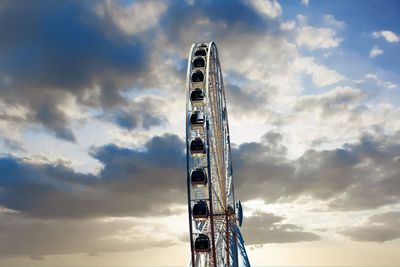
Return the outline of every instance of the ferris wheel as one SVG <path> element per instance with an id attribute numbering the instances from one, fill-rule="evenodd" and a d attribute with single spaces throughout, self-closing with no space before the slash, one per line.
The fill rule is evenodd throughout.
<path id="1" fill-rule="evenodd" d="M 187 158 L 187 175 L 188 207 L 191 253 L 190 267 L 223 267 L 250 266 L 245 248 L 244 241 L 239 229 L 243 219 L 242 207 L 240 201 L 235 202 L 229 129 L 224 87 L 221 67 L 219 61 L 217 48 L 215 43 L 194 43 L 191 48 L 188 61 L 187 76 L 186 134 Z"/>

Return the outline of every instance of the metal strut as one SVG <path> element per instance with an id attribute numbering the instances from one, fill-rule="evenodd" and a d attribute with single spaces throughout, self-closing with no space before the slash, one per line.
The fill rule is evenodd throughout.
<path id="1" fill-rule="evenodd" d="M 229 130 L 228 119 L 222 72 L 215 43 L 193 43 L 189 55 L 187 72 L 186 133 L 188 213 L 191 253 L 190 266 L 195 267 L 223 267 L 250 266 L 243 239 L 236 221 L 241 217 L 235 203 Z"/>

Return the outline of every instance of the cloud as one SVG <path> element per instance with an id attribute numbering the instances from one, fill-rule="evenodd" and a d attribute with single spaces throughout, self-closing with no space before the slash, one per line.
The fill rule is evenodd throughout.
<path id="1" fill-rule="evenodd" d="M 293 64 L 295 69 L 299 71 L 303 71 L 308 74 L 311 75 L 312 81 L 315 85 L 320 87 L 334 84 L 345 79 L 346 78 L 334 70 L 328 68 L 315 62 L 315 58 L 309 57 L 299 57 L 294 60 Z"/>
<path id="2" fill-rule="evenodd" d="M 386 40 L 387 42 L 394 43 L 400 42 L 400 38 L 398 35 L 391 31 L 387 30 L 382 30 L 380 31 L 376 31 L 371 34 L 372 37 L 376 39 L 378 38 L 382 38 Z"/>
<path id="3" fill-rule="evenodd" d="M 241 86 L 236 85 L 228 83 L 225 86 L 227 97 L 230 101 L 231 104 L 229 109 L 236 117 L 247 116 L 261 112 L 265 112 L 263 110 L 265 102 L 268 96 L 264 91 L 258 89 L 260 87 L 253 84 L 249 84 Z"/>
<path id="4" fill-rule="evenodd" d="M 145 144 L 144 150 L 123 148 L 111 144 L 93 149 L 92 155 L 104 165 L 98 175 L 78 173 L 61 162 L 56 164 L 43 162 L 38 164 L 11 157 L 1 157 L 0 162 L 0 205 L 33 217 L 52 218 L 95 217 L 102 216 L 134 216 L 154 214 L 170 214 L 174 209 L 174 204 L 186 201 L 185 192 L 185 167 L 184 144 L 177 136 L 171 135 L 156 136 Z"/>
<path id="5" fill-rule="evenodd" d="M 134 35 L 148 30 L 152 27 L 158 26 L 157 25 L 160 17 L 167 7 L 166 2 L 149 0 L 143 1 L 137 1 L 133 2 L 126 6 L 120 6 L 117 2 L 108 0 L 100 3 L 95 7 L 96 12 L 100 17 L 111 18 L 115 24 L 127 34 Z"/>
<path id="6" fill-rule="evenodd" d="M 309 26 L 304 26 L 299 28 L 296 35 L 295 39 L 296 45 L 306 47 L 311 50 L 320 49 L 329 49 L 337 47 L 341 43 L 343 39 L 337 36 L 336 31 L 330 28 L 321 28 Z"/>
<path id="7" fill-rule="evenodd" d="M 0 159 L 0 204 L 7 208 L 32 217 L 51 218 L 71 218 L 109 216 L 141 216 L 170 214 L 177 211 L 177 205 L 185 204 L 185 157 L 183 141 L 175 135 L 168 134 L 153 137 L 141 148 L 136 149 L 119 147 L 111 144 L 94 148 L 90 154 L 104 166 L 97 174 L 88 174 L 78 173 L 63 163 L 30 162 L 9 156 Z M 264 135 L 259 142 L 244 143 L 232 149 L 235 172 L 235 187 L 242 200 L 262 199 L 268 202 L 290 202 L 302 196 L 309 196 L 313 199 L 325 201 L 327 208 L 334 210 L 356 210 L 369 209 L 400 202 L 400 198 L 397 193 L 400 189 L 398 179 L 400 171 L 397 158 L 400 152 L 400 146 L 395 135 L 391 137 L 364 136 L 356 143 L 344 145 L 340 148 L 320 151 L 308 150 L 297 159 L 288 159 L 287 148 L 283 143 L 283 134 L 271 131 Z M 332 98 L 326 96 L 324 108 L 334 110 L 350 104 L 353 97 L 359 97 L 358 92 L 344 90 L 348 97 L 332 94 Z M 311 103 L 304 106 L 315 106 Z"/>
<path id="8" fill-rule="evenodd" d="M 327 14 L 323 16 L 323 23 L 327 26 L 334 27 L 340 29 L 342 29 L 346 24 L 345 22 L 336 20 L 334 16 L 330 14 Z"/>
<path id="9" fill-rule="evenodd" d="M 281 15 L 282 9 L 279 3 L 275 0 L 265 0 L 267 1 L 259 0 L 247 0 L 247 1 L 255 10 L 263 15 L 265 15 L 270 18 L 275 19 L 279 17 Z"/>
<path id="10" fill-rule="evenodd" d="M 272 1 L 223 1 L 216 3 L 212 1 L 202 1 L 195 4 L 179 1 L 136 1 L 125 4 L 113 1 L 92 2 L 44 1 L 25 12 L 23 1 L 8 1 L 0 11 L 1 25 L 10 25 L 2 30 L 7 37 L 0 40 L 0 54 L 5 56 L 0 65 L 0 82 L 4 89 L 0 99 L 7 103 L 7 108 L 14 106 L 23 106 L 27 112 L 21 118 L 20 127 L 35 127 L 37 123 L 50 133 L 61 139 L 72 142 L 77 142 L 75 123 L 78 115 L 83 122 L 94 114 L 103 114 L 97 118 L 113 122 L 118 126 L 131 130 L 137 127 L 141 130 L 160 125 L 165 118 L 159 114 L 160 109 L 155 109 L 150 105 L 140 105 L 135 97 L 128 99 L 126 93 L 146 94 L 145 89 L 156 90 L 172 99 L 178 94 L 177 88 L 184 88 L 186 50 L 194 40 L 205 41 L 214 40 L 225 44 L 229 44 L 249 34 L 249 37 L 258 39 L 267 31 L 276 29 L 280 23 L 276 20 L 282 11 L 278 2 Z"/>
<path id="11" fill-rule="evenodd" d="M 0 215 L 0 233 L 5 238 L 7 246 L 0 249 L 2 255 L 38 255 L 138 250 L 144 247 L 171 245 L 175 243 L 166 237 L 156 241 L 153 237 L 139 234 L 134 222 L 127 220 L 106 221 L 98 218 L 110 216 L 138 216 L 142 217 L 177 214 L 174 205 L 185 205 L 186 198 L 184 142 L 174 135 L 165 135 L 152 138 L 140 149 L 118 147 L 112 144 L 94 148 L 91 154 L 104 165 L 98 174 L 84 174 L 75 172 L 63 163 L 53 164 L 42 162 L 35 163 L 4 156 L 0 161 L 0 205 L 17 212 L 12 213 L 2 211 Z M 278 132 L 265 133 L 259 142 L 245 143 L 233 148 L 233 160 L 236 195 L 243 200 L 262 199 L 268 202 L 290 202 L 302 196 L 325 201 L 327 209 L 344 211 L 376 208 L 381 206 L 400 202 L 398 177 L 400 173 L 399 164 L 400 145 L 397 137 L 365 137 L 357 143 L 345 145 L 341 148 L 321 151 L 309 150 L 296 160 L 287 159 L 287 147 L 283 144 L 284 136 Z M 283 243 L 320 240 L 318 235 L 286 222 L 283 217 L 263 212 L 257 212 L 245 219 L 243 230 L 247 244 Z M 37 232 L 33 238 L 26 233 Z M 340 104 L 343 100 L 334 98 Z M 78 240 L 81 245 L 76 247 Z"/>
<path id="12" fill-rule="evenodd" d="M 21 143 L 15 140 L 12 140 L 5 137 L 3 137 L 3 143 L 5 146 L 6 147 L 13 151 L 19 151 L 26 152 L 26 150 L 22 145 Z"/>
<path id="13" fill-rule="evenodd" d="M 283 30 L 290 30 L 294 29 L 296 25 L 295 21 L 285 21 L 281 23 L 280 28 Z"/>
<path id="14" fill-rule="evenodd" d="M 235 186 L 241 199 L 247 200 L 256 199 L 262 199 L 267 202 L 290 202 L 302 196 L 308 196 L 315 200 L 325 201 L 327 209 L 344 211 L 370 209 L 400 202 L 400 198 L 396 192 L 400 191 L 398 180 L 400 169 L 396 162 L 396 158 L 400 152 L 400 146 L 395 134 L 392 138 L 385 137 L 377 138 L 366 136 L 356 143 L 352 144 L 346 144 L 340 148 L 329 150 L 307 150 L 299 159 L 289 160 L 285 155 L 286 148 L 278 143 L 269 141 L 265 138 L 259 143 L 245 143 L 232 150 L 235 169 Z"/>
<path id="15" fill-rule="evenodd" d="M 370 58 L 376 58 L 378 56 L 383 54 L 384 52 L 384 51 L 380 49 L 376 46 L 372 46 L 374 47 L 371 49 L 369 54 Z"/>
<path id="16" fill-rule="evenodd" d="M 319 236 L 313 233 L 305 231 L 300 227 L 296 225 L 284 223 L 284 217 L 279 216 L 269 213 L 258 211 L 253 214 L 252 216 L 244 218 L 244 223 L 242 229 L 247 245 L 261 245 L 269 243 L 288 243 L 312 241 L 320 240 Z"/>
<path id="17" fill-rule="evenodd" d="M 0 8 L 1 31 L 7 30 L 7 38 L 0 38 L 0 58 L 0 80 L 1 110 L 0 135 L 5 136 L 3 144 L 23 156 L 2 155 L 0 161 L 0 204 L 15 212 L 0 215 L 0 256 L 23 255 L 40 260 L 50 254 L 82 253 L 93 256 L 111 252 L 173 246 L 179 236 L 153 222 L 171 215 L 186 213 L 185 144 L 179 136 L 170 134 L 150 137 L 156 132 L 179 131 L 184 96 L 187 49 L 193 41 L 217 40 L 224 75 L 230 119 L 254 119 L 261 130 L 251 129 L 251 139 L 271 128 L 259 141 L 248 142 L 248 133 L 243 134 L 245 143 L 233 145 L 234 173 L 236 196 L 246 201 L 257 198 L 273 204 L 289 203 L 297 206 L 296 200 L 305 198 L 314 203 L 322 203 L 322 211 L 368 210 L 399 203 L 399 145 L 397 129 L 399 112 L 393 106 L 367 103 L 371 96 L 363 84 L 353 85 L 345 70 L 335 71 L 311 56 L 301 56 L 302 47 L 325 54 L 341 44 L 340 30 L 346 25 L 331 15 L 321 15 L 321 25 L 307 25 L 305 17 L 295 22 L 281 18 L 282 9 L 277 1 L 110 1 L 41 3 L 27 10 L 23 2 L 9 1 Z M 115 143 L 107 144 L 96 127 L 88 146 L 96 142 L 89 155 L 103 166 L 93 173 L 81 173 L 66 162 L 52 159 L 36 161 L 24 147 L 26 137 L 13 133 L 14 126 L 44 129 L 59 138 L 78 143 L 69 145 L 74 150 L 90 137 L 80 135 L 80 117 L 89 124 L 98 119 L 106 122 L 104 128 Z M 243 230 L 246 244 L 254 245 L 313 241 L 321 238 L 311 230 L 289 223 L 284 216 L 259 211 L 245 218 Z M 391 234 L 375 234 L 377 240 L 389 240 L 395 236 L 392 223 L 374 223 Z M 369 221 L 347 230 L 348 237 L 361 240 L 363 227 L 371 225 Z M 372 81 L 375 88 L 394 88 L 394 85 L 372 76 L 362 78 Z M 304 78 L 320 88 L 302 88 Z M 54 153 L 64 154 L 64 148 L 53 147 Z M 42 19 L 46 22 L 34 27 L 30 25 Z M 300 153 L 290 154 L 300 146 Z M 108 122 L 118 125 L 111 128 Z M 301 92 L 311 93 L 302 97 Z M 324 217 L 325 213 L 312 216 Z M 125 134 L 123 141 L 118 137 Z M 309 143 L 315 144 L 311 150 Z"/>
<path id="18" fill-rule="evenodd" d="M 292 97 L 296 94 L 299 87 L 294 81 L 298 75 L 291 70 L 291 61 L 297 54 L 296 46 L 287 40 L 284 31 L 280 29 L 280 22 L 278 18 L 274 19 L 259 13 L 249 1 L 204 1 L 193 3 L 189 1 L 185 2 L 176 2 L 172 1 L 164 13 L 160 21 L 161 32 L 165 38 L 160 38 L 156 48 L 161 46 L 164 51 L 169 51 L 161 54 L 159 49 L 153 49 L 161 55 L 155 58 L 154 64 L 156 71 L 152 71 L 151 81 L 157 81 L 168 86 L 168 98 L 172 95 L 176 97 L 177 101 L 182 98 L 176 88 L 184 86 L 185 69 L 176 75 L 161 75 L 171 68 L 164 63 L 174 61 L 181 64 L 175 57 L 182 59 L 187 58 L 187 49 L 194 40 L 216 41 L 220 49 L 219 54 L 226 81 L 226 87 L 233 90 L 226 90 L 228 101 L 234 101 L 236 105 L 231 105 L 229 109 L 240 119 L 254 116 L 258 111 L 271 115 L 274 111 L 267 110 L 267 103 L 273 100 Z M 160 62 L 159 57 L 166 54 L 173 55 L 173 58 L 169 58 Z M 246 112 L 241 112 L 241 107 L 253 105 L 254 109 L 246 109 Z M 178 102 L 168 103 L 178 110 Z M 174 114 L 169 112 L 172 121 Z M 267 65 L 266 62 L 275 62 Z M 247 53 L 242 53 L 244 48 Z M 292 81 L 291 76 L 296 76 Z"/>
<path id="19" fill-rule="evenodd" d="M 121 93 L 129 88 L 132 84 L 147 68 L 146 60 L 147 54 L 144 44 L 138 36 L 127 36 L 122 30 L 106 17 L 100 17 L 92 8 L 91 2 L 44 1 L 32 6 L 27 13 L 24 1 L 8 1 L 0 11 L 0 30 L 6 38 L 0 38 L 0 54 L 2 58 L 0 65 L 0 72 L 8 78 L 8 82 L 2 85 L 1 99 L 9 105 L 20 105 L 27 108 L 28 112 L 24 120 L 30 123 L 34 122 L 39 123 L 60 138 L 69 141 L 75 141 L 75 136 L 71 129 L 71 115 L 68 109 L 69 103 L 89 107 L 104 108 L 127 104 Z"/>
<path id="20" fill-rule="evenodd" d="M 86 255 L 89 257 L 96 257 L 100 255 L 96 252 L 90 252 Z"/>
<path id="21" fill-rule="evenodd" d="M 389 81 L 385 81 L 380 78 L 377 74 L 371 73 L 369 73 L 365 75 L 362 80 L 358 81 L 357 82 L 361 85 L 362 85 L 369 82 L 367 81 L 371 81 L 375 82 L 374 86 L 378 86 L 380 88 L 390 89 L 394 89 L 398 88 L 398 85 L 394 83 Z"/>
<path id="22" fill-rule="evenodd" d="M 291 153 L 292 157 L 299 157 L 306 150 L 312 147 L 319 149 L 331 149 L 339 147 L 345 143 L 353 143 L 366 134 L 374 136 L 382 136 L 384 132 L 390 135 L 394 134 L 399 129 L 400 125 L 396 119 L 399 113 L 395 106 L 390 104 L 380 103 L 383 99 L 388 99 L 393 90 L 386 90 L 390 88 L 395 88 L 395 84 L 385 81 L 380 80 L 380 84 L 374 79 L 364 78 L 351 86 L 337 86 L 330 90 L 319 93 L 312 91 L 308 95 L 299 96 L 296 101 L 292 102 L 293 106 L 292 110 L 283 119 L 282 123 L 279 127 L 286 137 L 286 141 Z M 314 139 L 318 144 L 318 140 L 326 140 L 318 146 L 312 146 Z M 347 78 L 345 84 L 351 84 Z M 294 149 L 300 149 L 296 152 L 293 156 Z M 303 136 L 299 140 L 298 136 Z"/>
<path id="23" fill-rule="evenodd" d="M 366 242 L 385 242 L 393 240 L 400 238 L 400 230 L 399 226 L 400 222 L 400 211 L 391 211 L 373 215 L 366 220 L 363 224 L 356 226 L 350 227 L 340 232 L 342 234 L 348 237 L 353 241 Z"/>
<path id="24" fill-rule="evenodd" d="M 257 34 L 258 38 L 270 30 L 274 30 L 279 24 L 275 18 L 279 15 L 280 6 L 275 0 L 265 1 L 236 1 L 202 1 L 194 3 L 178 1 L 172 1 L 161 17 L 160 24 L 163 33 L 168 41 L 168 46 L 178 51 L 185 58 L 187 49 L 195 41 L 202 41 L 207 42 L 214 39 L 218 44 L 225 43 L 225 38 L 232 37 L 239 41 L 238 35 L 246 35 Z"/>
<path id="25" fill-rule="evenodd" d="M 209 38 L 218 37 L 227 47 L 226 51 L 230 51 L 224 58 L 229 59 L 229 63 L 237 62 L 243 44 L 239 39 L 248 44 L 257 44 L 258 52 L 254 54 L 252 60 L 257 57 L 259 50 L 267 54 L 268 58 L 286 62 L 287 53 L 275 53 L 274 50 L 266 51 L 265 42 L 279 50 L 293 49 L 293 45 L 288 47 L 281 45 L 284 40 L 259 34 L 279 28 L 279 22 L 260 14 L 250 4 L 239 1 L 229 1 L 217 3 L 205 1 L 193 5 L 188 2 L 171 2 L 165 10 L 160 11 L 160 27 L 152 26 L 148 28 L 159 32 L 149 39 L 145 32 L 149 29 L 141 29 L 134 33 L 122 29 L 106 11 L 102 12 L 98 6 L 67 2 L 47 3 L 49 12 L 41 15 L 41 8 L 35 7 L 25 19 L 21 10 L 22 2 L 15 2 L 6 8 L 15 10 L 17 16 L 2 15 L 11 21 L 17 17 L 23 21 L 30 20 L 35 21 L 38 16 L 42 16 L 47 25 L 60 25 L 52 21 L 61 18 L 65 24 L 64 31 L 56 29 L 42 34 L 49 35 L 45 42 L 53 56 L 60 56 L 60 61 L 48 60 L 44 66 L 55 75 L 38 75 L 38 84 L 33 83 L 29 76 L 21 80 L 21 86 L 12 85 L 18 95 L 9 95 L 10 103 L 17 103 L 27 108 L 26 121 L 45 123 L 52 132 L 65 139 L 74 140 L 75 136 L 69 125 L 75 119 L 70 117 L 66 102 L 71 103 L 80 111 L 81 107 L 92 109 L 104 119 L 113 122 L 125 129 L 145 130 L 164 121 L 163 110 L 158 108 L 166 102 L 144 100 L 137 97 L 135 93 L 144 93 L 144 88 L 132 92 L 133 98 L 126 97 L 129 90 L 136 90 L 136 86 L 158 90 L 170 99 L 167 105 L 174 105 L 176 95 L 182 98 L 181 92 L 176 88 L 184 88 L 184 75 L 186 63 L 182 63 L 189 43 L 201 36 Z M 3 202 L 15 209 L 33 216 L 64 217 L 94 216 L 111 213 L 117 216 L 126 214 L 127 203 L 135 203 L 132 198 L 135 194 L 116 192 L 130 187 L 122 182 L 150 181 L 149 175 L 158 180 L 162 172 L 155 161 L 151 168 L 152 174 L 140 173 L 135 175 L 122 172 L 116 176 L 122 177 L 118 186 L 113 183 L 103 183 L 102 178 L 118 170 L 112 157 L 103 162 L 98 156 L 110 153 L 124 153 L 126 149 L 111 145 L 96 149 L 92 155 L 100 160 L 104 167 L 99 176 L 79 173 L 67 165 L 36 164 L 12 157 L 5 159 L 3 168 L 7 169 L 7 163 L 16 166 L 21 172 L 18 178 L 34 189 L 28 192 L 27 188 L 9 188 L 5 194 L 1 196 Z M 235 91 L 240 98 L 247 98 L 246 105 L 263 104 L 250 94 L 261 88 L 253 83 L 249 86 L 239 87 Z M 29 33 L 35 29 L 19 27 L 15 30 L 24 40 L 27 46 L 37 41 L 37 36 Z M 17 202 L 15 193 L 19 190 L 32 200 L 32 208 Z M 146 189 L 135 184 L 133 188 L 138 190 L 137 198 L 148 199 L 151 185 L 146 185 Z M 145 207 L 140 211 L 139 203 L 133 204 L 131 212 L 160 209 L 161 213 L 167 211 L 161 207 L 164 202 L 160 201 L 153 208 Z M 47 200 L 57 197 L 58 201 L 68 206 L 77 205 L 77 209 L 56 210 L 56 203 Z M 180 165 L 167 170 L 171 178 L 179 179 L 179 174 L 182 169 Z M 54 42 L 62 32 L 69 33 L 61 46 Z M 175 188 L 159 195 L 170 202 L 174 193 Z M 64 58 L 62 52 L 70 47 L 74 47 L 74 51 Z M 61 181 L 59 187 L 57 178 L 69 176 L 73 181 Z M 119 155 L 114 155 L 125 163 L 131 161 Z M 76 177 L 82 178 L 86 184 L 74 181 Z M 46 177 L 46 182 L 38 181 L 35 177 Z M 274 86 L 262 86 L 265 92 Z M 61 70 L 75 71 L 80 73 L 65 73 Z M 35 86 L 30 90 L 25 90 L 23 86 Z M 211 23 L 217 27 L 204 26 L 204 23 Z M 169 183 L 182 188 L 184 184 Z M 39 120 L 32 120 L 37 112 Z M 176 150 L 170 154 L 181 155 Z M 126 167 L 136 170 L 139 166 Z M 156 191 L 163 188 L 160 183 L 160 188 L 153 187 Z M 106 194 L 108 198 L 101 198 L 102 194 Z M 33 61 L 33 70 L 37 61 Z M 232 70 L 234 64 L 228 64 Z M 256 96 L 265 96 L 261 92 Z M 43 112 L 38 112 L 43 106 Z M 134 152 L 131 156 L 137 156 Z M 132 163 L 139 159 L 135 158 Z"/>
<path id="26" fill-rule="evenodd" d="M 301 0 L 301 4 L 305 5 L 306 6 L 310 5 L 309 4 L 309 0 Z"/>
<path id="27" fill-rule="evenodd" d="M 37 17 L 48 18 L 46 25 L 60 25 L 52 21 L 55 17 L 63 18 L 64 30 L 45 32 L 47 49 L 32 61 L 32 69 L 39 69 L 34 65 L 43 61 L 43 75 L 35 75 L 37 83 L 28 75 L 12 73 L 6 75 L 12 81 L 17 77 L 25 77 L 21 81 L 21 85 L 11 82 L 8 87 L 18 94 L 2 95 L 8 104 L 24 106 L 27 110 L 19 126 L 34 127 L 39 123 L 46 130 L 57 137 L 70 141 L 79 141 L 75 135 L 81 131 L 75 124 L 78 116 L 81 123 L 89 123 L 92 117 L 113 123 L 125 130 L 145 131 L 155 126 L 162 126 L 164 122 L 176 117 L 172 110 L 178 110 L 178 105 L 184 105 L 181 93 L 177 88 L 184 88 L 187 49 L 194 40 L 203 41 L 215 40 L 224 48 L 220 54 L 224 70 L 242 68 L 237 72 L 244 77 L 248 75 L 250 84 L 243 85 L 234 84 L 241 88 L 237 92 L 250 101 L 251 94 L 257 90 L 262 99 L 256 101 L 260 107 L 263 99 L 280 89 L 288 87 L 281 82 L 290 70 L 283 70 L 296 47 L 284 39 L 279 27 L 280 4 L 275 1 L 221 1 L 217 3 L 210 1 L 202 1 L 194 4 L 189 1 L 135 1 L 123 5 L 113 1 L 96 2 L 90 4 L 61 1 L 57 4 L 48 4 L 50 12 L 40 13 L 40 8 L 34 8 L 26 19 L 20 11 L 16 16 L 22 21 L 31 20 L 35 21 Z M 158 101 L 158 106 L 144 104 L 136 95 L 146 95 L 148 90 L 170 101 Z M 35 34 L 29 34 L 30 28 L 16 28 L 27 46 L 32 46 L 36 43 L 42 43 Z M 250 56 L 242 53 L 243 46 L 258 46 Z M 55 33 L 67 32 L 71 35 L 64 38 L 61 46 L 54 41 L 60 39 Z M 278 63 L 266 66 L 259 61 L 260 56 Z M 6 8 L 20 10 L 22 6 L 18 1 Z M 268 81 L 262 85 L 252 80 L 260 77 Z M 67 54 L 72 39 L 78 39 L 73 43 L 74 51 Z M 237 67 L 237 62 L 246 60 L 246 64 Z M 265 75 L 272 70 L 281 75 Z M 258 64 L 262 66 L 255 71 L 254 64 Z M 10 53 L 6 53 L 18 57 L 18 52 Z M 52 52 L 42 59 L 40 55 Z M 82 39 L 82 31 L 87 31 Z M 282 92 L 283 97 L 290 94 Z M 22 69 L 17 65 L 16 71 Z M 256 9 L 259 4 L 262 8 Z M 29 85 L 30 89 L 23 88 Z"/>
<path id="28" fill-rule="evenodd" d="M 161 98 L 153 97 L 138 97 L 125 106 L 120 107 L 116 107 L 108 110 L 98 117 L 103 118 L 114 123 L 120 127 L 129 130 L 137 129 L 139 128 L 147 130 L 154 126 L 159 126 L 167 123 L 167 119 L 164 115 L 160 107 L 165 106 L 166 103 Z"/>
<path id="29" fill-rule="evenodd" d="M 30 255 L 30 259 L 40 261 L 45 261 L 45 260 L 44 256 L 40 255 Z"/>
<path id="30" fill-rule="evenodd" d="M 27 218 L 17 213 L 0 212 L 0 234 L 2 238 L 0 245 L 0 257 L 11 256 L 19 256 L 30 255 L 30 259 L 42 261 L 45 260 L 44 255 L 87 253 L 94 256 L 102 252 L 113 252 L 142 250 L 146 248 L 163 247 L 171 246 L 176 243 L 173 239 L 165 238 L 162 234 L 154 238 L 153 231 L 163 231 L 163 225 L 161 224 L 147 222 L 145 227 L 139 220 L 131 218 L 123 218 L 106 220 L 102 219 L 58 220 L 46 220 L 35 218 Z"/>
<path id="31" fill-rule="evenodd" d="M 365 94 L 360 89 L 356 89 L 351 87 L 336 87 L 336 88 L 325 93 L 317 95 L 305 96 L 299 99 L 295 107 L 295 111 L 299 112 L 304 111 L 310 111 L 316 113 L 321 113 L 324 118 L 338 114 L 343 116 L 343 110 L 350 110 L 355 111 L 358 107 L 357 103 L 361 102 L 365 98 Z"/>

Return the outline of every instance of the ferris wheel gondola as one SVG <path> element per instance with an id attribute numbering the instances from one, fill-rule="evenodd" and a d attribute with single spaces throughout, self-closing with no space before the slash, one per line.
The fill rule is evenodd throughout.
<path id="1" fill-rule="evenodd" d="M 216 44 L 212 42 L 208 44 L 202 43 L 194 43 L 190 51 L 188 63 L 187 79 L 186 132 L 187 156 L 187 179 L 189 222 L 191 253 L 191 266 L 196 267 L 210 266 L 217 267 L 223 267 L 250 266 L 243 239 L 238 226 L 241 226 L 243 217 L 241 203 L 235 203 L 229 130 L 228 119 L 222 73 Z"/>

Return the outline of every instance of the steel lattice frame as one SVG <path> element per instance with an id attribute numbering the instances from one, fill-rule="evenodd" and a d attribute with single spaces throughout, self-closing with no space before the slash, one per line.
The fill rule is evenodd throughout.
<path id="1" fill-rule="evenodd" d="M 235 201 L 232 174 L 231 152 L 228 120 L 224 88 L 221 67 L 219 61 L 217 48 L 214 42 L 208 44 L 200 43 L 194 43 L 191 48 L 188 61 L 187 78 L 186 134 L 187 154 L 187 177 L 189 221 L 191 252 L 191 263 L 192 267 L 209 266 L 250 266 L 247 256 L 242 236 L 237 225 L 237 209 Z M 193 218 L 192 210 L 195 203 L 203 200 L 208 204 L 209 214 L 207 218 L 199 219 Z M 193 185 L 191 181 L 191 172 L 197 168 L 203 168 L 207 172 L 208 179 L 205 185 Z M 195 252 L 195 240 L 201 234 L 205 234 L 209 237 L 210 245 L 210 252 Z M 195 155 L 191 153 L 190 143 L 197 138 L 201 138 L 205 147 L 204 153 L 200 155 Z M 204 115 L 204 123 L 202 127 L 192 127 L 190 117 L 197 111 Z M 192 103 L 190 96 L 194 89 L 201 89 L 205 98 L 199 104 Z M 203 81 L 192 80 L 195 72 L 203 74 Z M 200 57 L 206 62 L 200 66 L 192 63 Z M 195 53 L 202 49 L 207 53 L 202 55 Z"/>

